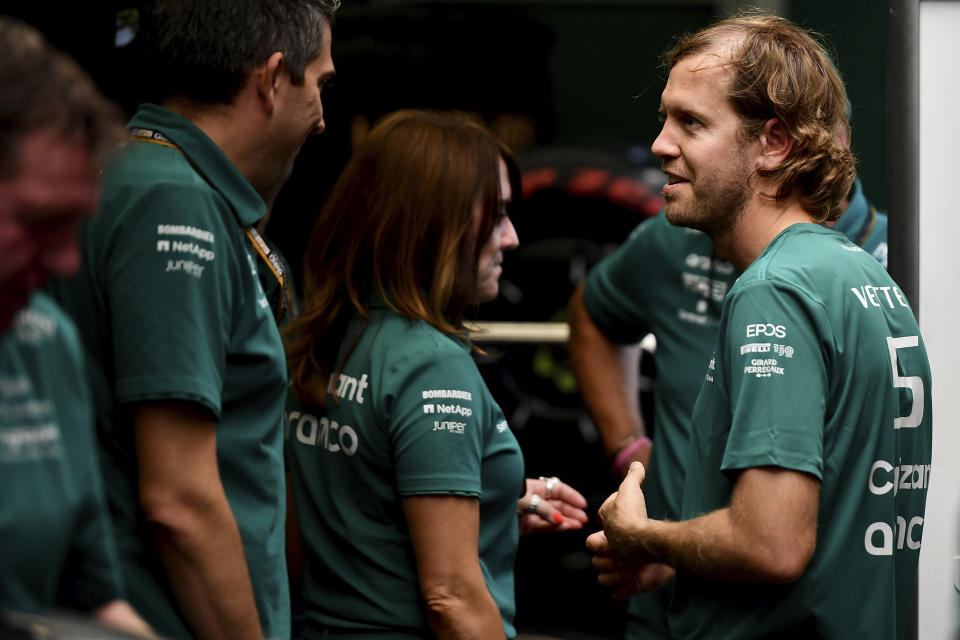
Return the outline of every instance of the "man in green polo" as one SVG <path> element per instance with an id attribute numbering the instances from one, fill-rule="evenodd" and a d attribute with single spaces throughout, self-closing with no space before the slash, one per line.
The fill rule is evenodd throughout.
<path id="1" fill-rule="evenodd" d="M 321 90 L 332 76 L 331 23 L 338 0 L 213 0 L 202 2 L 160 0 L 154 4 L 145 41 L 151 78 L 162 103 L 142 105 L 128 124 L 129 140 L 124 153 L 106 173 L 99 216 L 80 229 L 85 267 L 75 280 L 57 282 L 52 289 L 76 321 L 95 363 L 92 372 L 105 480 L 130 600 L 161 634 L 172 637 L 233 638 L 287 637 L 290 631 L 289 600 L 284 555 L 285 494 L 282 452 L 282 420 L 286 386 L 284 353 L 273 315 L 257 277 L 257 222 L 267 211 L 262 197 L 289 175 L 294 158 L 306 137 L 324 130 Z"/>
<path id="2" fill-rule="evenodd" d="M 682 40 L 666 54 L 670 75 L 660 103 L 664 127 L 653 146 L 669 179 L 664 189 L 667 222 L 706 232 L 717 253 L 741 273 L 723 300 L 713 356 L 701 371 L 702 387 L 693 411 L 680 522 L 649 518 L 643 492 L 644 466 L 634 461 L 621 487 L 600 509 L 604 529 L 588 539 L 602 582 L 623 597 L 675 582 L 668 619 L 671 638 L 812 637 L 903 638 L 915 584 L 931 458 L 930 369 L 917 323 L 904 295 L 876 259 L 844 235 L 819 224 L 838 219 L 854 178 L 854 160 L 843 138 L 847 130 L 843 85 L 821 46 L 810 35 L 776 16 L 748 14 L 720 22 Z"/>

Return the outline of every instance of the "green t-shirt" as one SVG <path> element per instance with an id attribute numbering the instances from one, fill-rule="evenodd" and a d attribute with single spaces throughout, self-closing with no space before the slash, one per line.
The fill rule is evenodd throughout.
<path id="1" fill-rule="evenodd" d="M 340 401 L 287 413 L 288 461 L 307 562 L 304 579 L 308 638 L 324 627 L 344 630 L 391 631 L 431 637 L 418 581 L 414 552 L 401 503 L 403 496 L 446 494 L 480 499 L 479 559 L 486 583 L 501 613 L 506 636 L 515 636 L 513 570 L 519 535 L 516 502 L 523 488 L 523 462 L 519 447 L 501 411 L 487 389 L 466 346 L 421 321 L 410 321 L 384 308 L 374 308 L 369 323 L 332 386 Z M 344 341 L 344 349 L 355 343 L 358 324 L 354 323 Z"/>
<path id="2" fill-rule="evenodd" d="M 152 543 L 153 534 L 143 518 L 137 498 L 137 474 L 130 406 L 141 401 L 182 399 L 206 408 L 217 420 L 217 458 L 221 479 L 240 531 L 263 630 L 268 637 L 289 636 L 289 601 L 284 554 L 285 499 L 282 436 L 286 378 L 284 352 L 276 325 L 258 279 L 256 258 L 244 230 L 265 214 L 265 203 L 216 145 L 190 122 L 157 105 L 143 105 L 128 125 L 135 134 L 160 140 L 161 144 L 133 141 L 105 173 L 100 214 L 80 229 L 83 266 L 75 279 L 52 284 L 65 309 L 74 316 L 93 361 L 92 372 L 105 479 L 131 602 L 160 633 L 174 637 L 191 636 Z"/>
<path id="3" fill-rule="evenodd" d="M 671 631 L 679 638 L 807 637 L 830 638 L 902 638 L 915 584 L 931 455 L 930 371 L 918 325 L 902 292 L 875 259 L 837 232 L 812 224 L 796 224 L 779 234 L 734 285 L 724 303 L 716 349 L 694 410 L 682 514 L 685 520 L 727 506 L 738 471 L 757 466 L 774 466 L 809 473 L 820 480 L 816 551 L 802 578 L 790 585 L 738 585 L 715 582 L 680 572 L 669 617 Z"/>
<path id="4" fill-rule="evenodd" d="M 74 325 L 46 295 L 34 292 L 29 305 L 19 312 L 6 332 L 0 333 L 0 612 L 11 610 L 40 614 L 62 606 L 86 612 L 123 596 L 117 552 L 104 498 L 96 452 L 92 402 L 87 385 L 81 349 Z"/>
<path id="5" fill-rule="evenodd" d="M 680 516 L 690 416 L 715 339 L 723 299 L 737 277 L 730 263 L 715 257 L 711 239 L 699 231 L 671 226 L 662 212 L 638 226 L 623 245 L 591 271 L 584 290 L 584 306 L 600 330 L 617 343 L 634 343 L 649 331 L 657 337 L 657 373 L 653 383 L 655 445 L 645 486 L 645 496 L 649 514 L 658 519 L 678 520 Z M 630 599 L 628 606 L 627 637 L 633 640 L 668 637 L 666 610 L 673 589 L 667 588 Z"/>

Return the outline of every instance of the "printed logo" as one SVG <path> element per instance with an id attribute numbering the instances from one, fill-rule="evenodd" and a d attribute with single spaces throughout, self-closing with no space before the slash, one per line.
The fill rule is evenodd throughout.
<path id="1" fill-rule="evenodd" d="M 21 343 L 35 345 L 53 338 L 56 333 L 56 322 L 52 317 L 29 308 L 25 308 L 18 312 L 14 320 L 14 329 L 18 339 Z"/>
<path id="2" fill-rule="evenodd" d="M 432 390 L 426 390 L 422 391 L 422 399 L 456 399 L 472 401 L 472 395 L 469 391 L 442 389 L 436 389 Z"/>
<path id="3" fill-rule="evenodd" d="M 213 244 L 215 241 L 213 232 L 186 225 L 162 224 L 158 224 L 157 231 L 157 235 L 168 235 L 187 236 L 199 240 Z"/>
<path id="4" fill-rule="evenodd" d="M 496 428 L 499 433 L 502 433 L 508 429 L 508 424 L 505 420 L 501 420 L 496 424 Z"/>
<path id="5" fill-rule="evenodd" d="M 894 286 L 877 286 L 866 285 L 859 287 L 854 287 L 850 289 L 862 306 L 866 309 L 870 306 L 877 307 L 882 307 L 884 304 L 890 308 L 895 308 L 893 297 L 900 307 L 909 308 L 908 302 L 900 289 Z M 891 291 L 894 295 L 891 299 Z"/>
<path id="6" fill-rule="evenodd" d="M 362 405 L 364 401 L 364 392 L 369 386 L 367 373 L 363 373 L 359 379 L 342 373 L 335 379 L 331 375 L 327 390 L 328 393 L 336 392 L 337 397 L 342 400 L 354 401 L 358 404 Z M 425 406 L 424 413 L 428 412 Z"/>
<path id="7" fill-rule="evenodd" d="M 748 353 L 765 353 L 770 351 L 771 347 L 771 343 L 751 343 L 740 346 L 740 354 L 744 355 Z"/>
<path id="8" fill-rule="evenodd" d="M 184 260 L 168 260 L 164 271 L 165 273 L 178 272 L 182 272 L 196 278 L 201 278 L 206 267 L 191 260 Z"/>
<path id="9" fill-rule="evenodd" d="M 423 405 L 423 410 L 424 414 L 431 414 L 435 413 L 435 405 L 431 404 L 427 404 Z"/>
<path id="10" fill-rule="evenodd" d="M 314 446 L 333 453 L 341 452 L 348 456 L 352 456 L 356 454 L 359 444 L 359 438 L 354 428 L 346 424 L 341 425 L 325 416 L 319 418 L 308 413 L 302 413 L 298 411 L 291 411 L 287 413 L 285 428 L 285 436 L 289 441 L 291 428 L 296 420 L 296 427 L 295 436 L 297 441 L 308 446 Z"/>
<path id="11" fill-rule="evenodd" d="M 435 421 L 433 431 L 445 431 L 457 434 L 463 434 L 467 423 L 452 421 Z"/>
<path id="12" fill-rule="evenodd" d="M 783 367 L 777 366 L 778 362 L 776 359 L 770 358 L 768 359 L 752 359 L 750 365 L 744 367 L 744 374 L 753 374 L 758 378 L 770 377 L 773 375 L 783 375 L 784 371 Z"/>
<path id="13" fill-rule="evenodd" d="M 755 324 L 748 324 L 746 328 L 746 338 L 762 336 L 774 337 L 782 339 L 786 337 L 786 330 L 784 325 L 776 325 L 769 323 L 759 323 Z"/>
<path id="14" fill-rule="evenodd" d="M 22 426 L 0 429 L 0 462 L 7 463 L 59 458 L 62 454 L 60 443 L 60 427 L 54 422 L 31 426 Z"/>

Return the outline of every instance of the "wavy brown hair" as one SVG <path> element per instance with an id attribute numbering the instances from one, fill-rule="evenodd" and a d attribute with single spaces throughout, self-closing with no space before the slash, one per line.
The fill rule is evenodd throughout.
<path id="1" fill-rule="evenodd" d="M 841 202 L 850 191 L 855 175 L 855 160 L 846 142 L 849 126 L 844 85 L 825 48 L 812 33 L 774 15 L 753 12 L 743 13 L 710 26 L 694 34 L 684 36 L 664 54 L 664 64 L 669 69 L 688 56 L 714 51 L 733 70 L 733 76 L 728 95 L 735 110 L 741 118 L 743 139 L 753 139 L 771 117 L 779 120 L 794 141 L 792 152 L 786 161 L 775 169 L 757 171 L 760 176 L 776 181 L 779 186 L 775 198 L 782 199 L 796 187 L 800 189 L 802 206 L 818 222 L 837 220 L 842 212 Z"/>
<path id="2" fill-rule="evenodd" d="M 368 320 L 371 294 L 376 293 L 390 309 L 407 318 L 423 320 L 443 333 L 465 338 L 463 319 L 468 307 L 476 301 L 478 255 L 507 204 L 500 200 L 499 160 L 506 162 L 515 200 L 521 192 L 518 168 L 511 152 L 480 125 L 463 114 L 410 110 L 389 114 L 377 124 L 357 148 L 334 187 L 314 226 L 305 257 L 304 303 L 301 315 L 286 331 L 288 360 L 294 392 L 307 403 L 325 403 L 330 379 L 346 358 L 336 362 L 349 322 L 356 316 Z M 482 213 L 478 228 L 474 232 L 474 207 L 478 204 Z"/>

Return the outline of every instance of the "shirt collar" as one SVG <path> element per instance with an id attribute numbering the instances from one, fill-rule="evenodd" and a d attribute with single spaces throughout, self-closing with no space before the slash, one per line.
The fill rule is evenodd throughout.
<path id="1" fill-rule="evenodd" d="M 252 226 L 266 214 L 266 205 L 258 193 L 217 145 L 200 129 L 189 120 L 157 104 L 142 104 L 127 126 L 155 129 L 164 135 L 180 149 L 203 178 L 228 201 L 242 226 Z"/>

